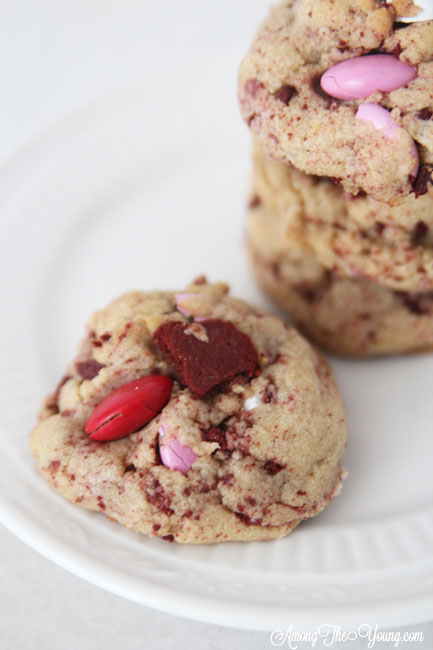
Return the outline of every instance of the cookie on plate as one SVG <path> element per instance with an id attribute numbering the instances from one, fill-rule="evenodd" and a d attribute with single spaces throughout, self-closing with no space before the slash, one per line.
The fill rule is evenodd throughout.
<path id="1" fill-rule="evenodd" d="M 402 23 L 400 17 L 416 15 L 417 9 L 411 0 L 396 0 L 386 3 L 381 0 L 286 0 L 270 10 L 241 65 L 239 76 L 239 100 L 243 117 L 267 154 L 310 175 L 331 177 L 353 196 L 364 192 L 378 201 L 397 206 L 409 196 L 433 195 L 432 177 L 433 161 L 433 21 Z"/>
<path id="2" fill-rule="evenodd" d="M 309 176 L 281 163 L 270 161 L 256 151 L 254 161 L 254 181 L 248 221 L 248 245 L 253 270 L 262 289 L 288 314 L 303 333 L 328 350 L 337 354 L 352 356 L 376 355 L 429 350 L 433 348 L 433 292 L 421 266 L 415 268 L 411 275 L 411 252 L 422 248 L 429 261 L 431 272 L 431 252 L 427 245 L 429 233 L 422 230 L 425 241 L 416 245 L 409 238 L 404 245 L 404 231 L 399 232 L 395 248 L 381 239 L 381 233 L 390 228 L 395 230 L 396 226 L 369 227 L 364 234 L 350 217 L 353 201 L 360 204 L 355 210 L 358 216 L 371 211 L 370 219 L 378 207 L 383 216 L 386 211 L 403 210 L 403 206 L 391 208 L 366 197 L 350 198 L 328 180 Z M 396 261 L 396 250 L 401 250 L 405 263 L 399 268 L 392 263 L 386 266 L 386 258 Z M 394 290 L 393 287 L 412 287 L 406 290 Z M 359 242 L 360 248 L 353 247 L 354 240 Z M 428 291 L 418 290 L 427 285 Z"/>
<path id="3" fill-rule="evenodd" d="M 196 543 L 277 539 L 289 533 L 300 521 L 319 513 L 339 491 L 345 473 L 341 466 L 347 435 L 343 405 L 328 364 L 295 330 L 279 319 L 230 296 L 225 284 L 209 285 L 201 278 L 181 292 L 129 292 L 89 318 L 87 333 L 74 360 L 54 393 L 47 398 L 29 442 L 41 472 L 62 495 L 86 508 L 97 510 L 133 530 L 172 541 Z"/>

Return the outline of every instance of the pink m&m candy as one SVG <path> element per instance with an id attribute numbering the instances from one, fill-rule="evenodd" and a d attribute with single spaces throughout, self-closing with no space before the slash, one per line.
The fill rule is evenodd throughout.
<path id="1" fill-rule="evenodd" d="M 182 313 L 186 318 L 188 318 L 192 315 L 182 306 L 183 301 L 193 297 L 197 294 L 191 293 L 179 293 L 181 294 L 176 294 L 175 297 L 176 304 L 178 311 Z"/>
<path id="2" fill-rule="evenodd" d="M 159 432 L 159 449 L 162 462 L 166 467 L 186 473 L 193 464 L 197 457 L 197 454 L 188 446 L 182 446 L 178 439 L 173 439 L 164 444 L 165 433 L 166 433 L 164 425 L 161 425 Z"/>
<path id="3" fill-rule="evenodd" d="M 370 121 L 376 130 L 382 131 L 384 135 L 390 139 L 394 139 L 396 131 L 399 127 L 392 118 L 390 113 L 388 110 L 377 104 L 369 103 L 362 103 L 359 107 L 355 118 L 365 121 Z"/>
<path id="4" fill-rule="evenodd" d="M 383 54 L 367 55 L 345 60 L 328 69 L 321 77 L 321 87 L 330 95 L 338 99 L 349 100 L 364 99 L 376 90 L 387 92 L 403 87 L 417 76 L 415 68 L 401 61 L 392 55 Z"/>
<path id="5" fill-rule="evenodd" d="M 356 118 L 365 121 L 373 122 L 372 123 L 375 129 L 381 131 L 387 137 L 392 140 L 396 137 L 399 126 L 393 119 L 389 111 L 378 104 L 368 103 L 367 102 L 360 105 L 356 114 Z M 413 180 L 415 179 L 419 168 L 419 157 L 416 145 L 413 143 L 410 153 L 416 160 L 413 168 L 409 177 Z"/>

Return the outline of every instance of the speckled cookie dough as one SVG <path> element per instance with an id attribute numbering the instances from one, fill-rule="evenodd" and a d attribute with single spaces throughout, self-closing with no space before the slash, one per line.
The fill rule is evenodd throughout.
<path id="1" fill-rule="evenodd" d="M 301 331 L 321 346 L 336 354 L 348 356 L 365 356 L 433 350 L 433 292 L 419 293 L 393 291 L 382 285 L 364 278 L 345 277 L 323 266 L 314 255 L 300 231 L 293 237 L 287 237 L 287 216 L 284 212 L 272 211 L 254 194 L 248 221 L 248 243 L 251 262 L 256 277 L 262 289 L 272 299 L 288 314 Z"/>
<path id="2" fill-rule="evenodd" d="M 316 258 L 319 264 L 338 275 L 354 278 L 367 278 L 385 287 L 397 291 L 424 292 L 433 291 L 433 201 L 428 195 L 415 199 L 409 196 L 401 206 L 392 207 L 365 196 L 356 198 L 346 194 L 327 178 L 319 178 L 306 175 L 290 166 L 270 160 L 256 147 L 253 157 L 253 192 L 261 201 L 269 213 L 278 215 L 274 220 L 275 226 L 286 245 L 292 247 L 297 238 L 296 247 L 304 250 Z"/>
<path id="3" fill-rule="evenodd" d="M 345 473 L 341 465 L 347 437 L 343 405 L 327 362 L 297 332 L 281 320 L 228 295 L 228 286 L 220 284 L 209 285 L 201 278 L 181 292 L 129 292 L 90 318 L 86 335 L 73 362 L 55 392 L 47 398 L 29 441 L 40 470 L 56 490 L 72 501 L 88 509 L 97 510 L 133 530 L 172 541 L 196 543 L 277 539 L 289 533 L 300 521 L 319 513 L 339 491 Z M 131 434 L 123 435 L 138 411 L 135 391 L 140 382 L 150 409 L 145 425 Z M 163 393 L 153 400 L 151 393 L 155 377 L 163 377 Z M 128 411 L 118 404 L 126 395 L 134 395 L 132 408 Z"/>
<path id="4" fill-rule="evenodd" d="M 287 0 L 270 9 L 241 65 L 239 76 L 239 97 L 242 116 L 270 156 L 311 175 L 332 177 L 347 192 L 354 195 L 364 192 L 378 201 L 397 206 L 410 196 L 433 195 L 432 177 L 433 157 L 433 20 L 408 24 L 400 22 L 401 16 L 413 16 L 417 12 L 411 0 L 399 0 L 386 4 L 381 0 Z M 321 88 L 322 76 L 338 63 L 359 57 L 364 65 L 369 55 L 393 57 L 391 63 L 413 72 L 407 79 L 397 75 L 400 85 L 390 90 L 365 89 L 361 99 L 343 99 L 330 95 Z M 392 122 L 392 129 L 383 128 L 366 116 L 372 106 L 388 120 Z"/>

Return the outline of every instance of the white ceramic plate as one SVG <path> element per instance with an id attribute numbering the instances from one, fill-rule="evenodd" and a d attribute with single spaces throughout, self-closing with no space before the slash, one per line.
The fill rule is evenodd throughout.
<path id="1" fill-rule="evenodd" d="M 319 517 L 303 524 L 284 540 L 265 543 L 182 546 L 136 535 L 98 514 L 85 511 L 60 498 L 38 474 L 26 444 L 40 400 L 56 383 L 73 353 L 88 314 L 128 288 L 179 288 L 203 271 L 212 280 L 227 280 L 237 295 L 256 303 L 266 304 L 251 280 L 243 248 L 243 217 L 248 185 L 249 137 L 238 116 L 235 95 L 236 56 L 228 54 L 203 61 L 171 61 L 139 87 L 122 89 L 47 134 L 0 175 L 0 343 L 1 347 L 0 434 L 0 519 L 19 537 L 53 561 L 92 582 L 128 598 L 174 613 L 221 624 L 260 629 L 286 628 L 290 623 L 313 628 L 322 623 L 338 623 L 347 628 L 367 622 L 390 626 L 414 623 L 431 617 L 433 528 L 429 510 L 432 492 L 433 401 L 431 397 L 432 355 L 368 361 L 332 361 L 349 411 L 350 443 L 346 464 L 349 474 L 340 497 Z"/>

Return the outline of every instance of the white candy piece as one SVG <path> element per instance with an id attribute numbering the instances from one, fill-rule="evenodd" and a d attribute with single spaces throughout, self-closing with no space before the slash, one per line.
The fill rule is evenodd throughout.
<path id="1" fill-rule="evenodd" d="M 258 406 L 263 404 L 263 401 L 257 395 L 253 395 L 252 397 L 246 399 L 244 403 L 243 408 L 248 411 L 252 410 Z"/>

